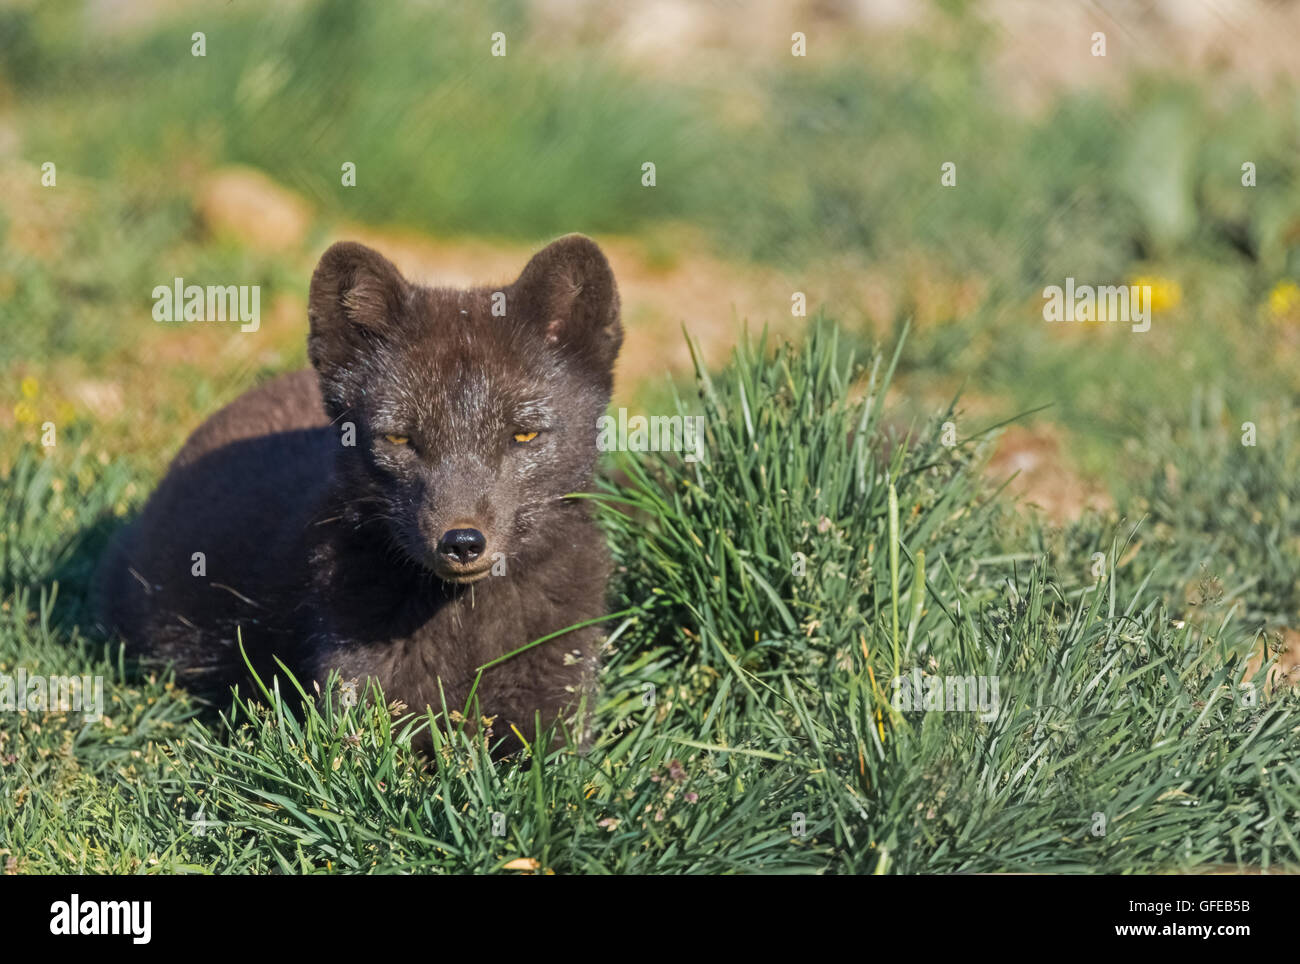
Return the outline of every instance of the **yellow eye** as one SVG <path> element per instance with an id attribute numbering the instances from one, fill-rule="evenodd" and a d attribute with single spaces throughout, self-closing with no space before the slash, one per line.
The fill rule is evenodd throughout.
<path id="1" fill-rule="evenodd" d="M 538 435 L 538 432 L 534 431 L 530 432 L 515 433 L 514 440 L 519 443 L 525 443 L 530 441 Z"/>
<path id="2" fill-rule="evenodd" d="M 388 442 L 395 445 L 407 445 L 409 442 L 409 437 L 398 435 L 389 434 L 384 436 Z"/>

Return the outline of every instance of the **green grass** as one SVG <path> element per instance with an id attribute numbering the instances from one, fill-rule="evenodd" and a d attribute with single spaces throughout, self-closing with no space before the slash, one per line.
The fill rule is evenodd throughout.
<path id="1" fill-rule="evenodd" d="M 1242 659 L 1267 621 L 1295 612 L 1295 561 L 1277 542 L 1297 529 L 1293 438 L 1255 457 L 1225 447 L 1200 461 L 1205 494 L 1234 502 L 1257 487 L 1288 494 L 1275 528 L 1220 530 L 1210 546 L 1186 524 L 1171 525 L 1157 547 L 1126 552 L 1156 521 L 1088 520 L 1066 531 L 1044 530 L 980 482 L 981 438 L 945 449 L 929 429 L 882 460 L 881 402 L 893 367 L 889 357 L 855 367 L 832 326 L 821 324 L 800 348 L 745 342 L 727 371 L 701 376 L 683 411 L 704 414 L 709 435 L 704 463 L 626 454 L 597 495 L 620 569 L 610 608 L 632 613 L 611 623 L 593 746 L 585 755 L 566 748 L 493 765 L 482 742 L 452 730 L 429 760 L 410 751 L 411 730 L 430 721 L 371 692 L 347 707 L 333 686 L 307 705 L 289 682 L 253 702 L 246 693 L 219 714 L 202 710 L 168 681 L 122 665 L 77 604 L 105 521 L 128 484 L 129 469 L 27 451 L 0 483 L 5 512 L 0 651 L 2 670 L 105 675 L 108 721 L 86 724 L 79 716 L 15 714 L 0 731 L 0 849 L 19 872 L 484 872 L 525 857 L 556 873 L 1131 871 L 1190 869 L 1235 862 L 1272 868 L 1300 863 L 1296 698 L 1277 692 L 1241 699 Z M 1001 712 L 990 722 L 964 712 L 897 713 L 887 700 L 896 665 L 901 672 L 1000 676 Z M 1260 574 L 1209 619 L 1181 618 L 1192 563 Z M 1104 578 L 1090 576 L 1091 552 L 1107 554 Z M 493 814 L 504 814 L 505 836 L 494 835 Z"/>
<path id="2" fill-rule="evenodd" d="M 364 9 L 344 0 L 254 11 L 216 9 L 169 18 L 143 35 L 101 39 L 74 0 L 8 10 L 8 75 L 33 123 L 27 148 L 33 157 L 57 157 L 68 174 L 131 181 L 148 172 L 193 170 L 196 159 L 250 164 L 263 168 L 325 210 L 359 220 L 417 225 L 424 230 L 531 238 L 568 231 L 627 231 L 653 215 L 681 214 L 692 196 L 679 172 L 704 160 L 691 148 L 694 123 L 681 100 L 597 57 L 563 60 L 531 31 L 526 9 L 512 2 L 472 8 L 463 4 L 385 5 Z M 664 186 L 651 192 L 641 187 L 641 164 L 649 159 L 665 168 Z M 197 30 L 206 34 L 206 56 L 192 56 L 190 37 Z M 493 33 L 506 34 L 506 56 L 491 56 Z M 356 188 L 343 186 L 342 164 L 356 164 Z"/>
<path id="3" fill-rule="evenodd" d="M 1269 295 L 1300 278 L 1300 90 L 1281 80 L 1264 96 L 1224 78 L 1129 73 L 1105 95 L 1089 87 L 1063 92 L 1034 117 L 1011 111 L 990 68 L 999 38 L 970 6 L 945 7 L 935 22 L 861 58 L 831 49 L 799 64 L 775 56 L 714 84 L 641 74 L 575 37 L 559 40 L 541 33 L 523 5 L 382 7 L 360 16 L 352 4 L 327 0 L 259 11 L 220 9 L 106 35 L 76 0 L 13 4 L 0 13 L 0 65 L 27 162 L 58 161 L 61 187 L 23 216 L 44 219 L 65 244 L 45 259 L 6 242 L 16 225 L 0 223 L 0 324 L 17 334 L 0 342 L 0 370 L 15 371 L 73 358 L 81 365 L 119 363 L 134 350 L 143 297 L 160 278 L 217 274 L 263 285 L 266 298 L 301 293 L 306 265 L 227 248 L 205 234 L 192 194 L 201 172 L 226 163 L 252 164 L 308 199 L 322 225 L 344 219 L 433 232 L 536 240 L 570 231 L 649 235 L 680 220 L 704 229 L 724 254 L 809 273 L 810 295 L 856 331 L 896 331 L 914 321 L 898 375 L 912 392 L 948 396 L 961 381 L 1007 415 L 1050 404 L 1043 417 L 1068 430 L 1074 461 L 1099 478 L 1125 475 L 1124 442 L 1144 439 L 1152 422 L 1184 420 L 1193 383 L 1218 393 L 1238 424 L 1299 391 L 1296 360 L 1300 305 L 1272 314 Z M 1111 285 L 1142 275 L 1180 283 L 1183 303 L 1157 313 L 1148 334 L 1093 329 L 1081 338 L 1041 321 L 1042 288 L 1065 280 Z M 888 278 L 893 307 L 883 315 L 855 287 L 868 269 Z M 490 36 L 499 29 L 509 38 L 506 58 L 490 57 Z M 939 165 L 957 163 L 958 187 L 939 187 Z M 189 55 L 194 30 L 207 32 L 207 57 Z M 641 163 L 658 164 L 658 186 L 641 187 Z M 340 165 L 358 163 L 357 187 L 342 187 Z M 1245 159 L 1257 164 L 1257 187 L 1240 185 Z M 847 266 L 833 279 L 815 273 L 829 259 Z M 193 370 L 181 381 L 203 385 L 214 373 Z M 942 293 L 961 284 L 973 287 L 965 300 Z M 81 198 L 61 211 L 51 197 Z"/>
<path id="4" fill-rule="evenodd" d="M 1240 690 L 1246 656 L 1300 623 L 1300 452 L 1295 412 L 1300 306 L 1270 308 L 1270 296 L 1300 276 L 1300 91 L 1285 80 L 1261 96 L 1220 77 L 1126 75 L 1108 90 L 1065 90 L 1032 117 L 1009 110 L 990 66 L 999 37 L 959 4 L 928 28 L 861 54 L 822 46 L 805 62 L 750 62 L 717 82 L 636 73 L 587 37 L 543 38 L 521 4 L 366 8 L 329 0 L 255 11 L 225 8 L 110 33 L 74 0 L 23 1 L 0 8 L 0 91 L 25 164 L 58 161 L 58 189 L 32 188 L 18 166 L 0 206 L 0 428 L 0 670 L 105 676 L 108 721 L 7 712 L 0 728 L 0 861 L 21 872 L 485 871 L 525 856 L 556 872 L 1136 871 L 1300 864 L 1295 695 Z M 176 274 L 261 284 L 265 313 L 278 298 L 300 298 L 326 227 L 342 220 L 529 241 L 573 230 L 641 235 L 659 260 L 673 262 L 674 221 L 703 229 L 723 255 L 807 275 L 810 299 L 838 319 L 795 347 L 744 343 L 726 372 L 701 373 L 677 404 L 707 417 L 709 460 L 697 466 L 649 455 L 610 463 L 596 498 L 619 565 L 601 693 L 594 747 L 492 765 L 483 746 L 456 733 L 427 761 L 409 750 L 414 708 L 389 713 L 381 693 L 344 708 L 333 690 L 309 708 L 286 680 L 283 699 L 245 693 L 220 712 L 121 660 L 83 606 L 88 574 L 109 533 L 145 496 L 189 428 L 259 377 L 303 364 L 302 328 L 267 326 L 256 340 L 153 326 L 147 293 Z M 1044 405 L 1070 459 L 1106 484 L 1117 508 L 1057 528 L 1019 511 L 982 478 L 990 423 Z M 208 233 L 194 193 L 207 169 L 249 163 L 307 198 L 315 211 L 304 250 L 269 254 Z M 1156 313 L 1150 332 L 1068 331 L 1041 322 L 1041 288 L 1069 277 L 1106 285 L 1138 274 L 1178 281 L 1183 300 Z M 894 671 L 1001 677 L 1002 714 L 896 713 L 886 700 Z M 871 271 L 894 303 L 879 314 L 857 287 Z M 918 400 L 950 396 L 961 382 L 978 417 Z M 639 390 L 648 412 L 672 402 L 658 387 Z M 958 188 L 939 188 L 939 164 L 958 163 Z M 952 420 L 963 444 L 945 449 L 937 426 Z M 492 31 L 508 34 L 508 57 L 488 56 Z M 192 31 L 206 31 L 208 57 L 189 56 Z M 640 186 L 642 161 L 658 163 L 658 187 Z M 1258 187 L 1240 186 L 1241 161 L 1257 163 Z M 56 421 L 58 446 L 39 447 L 43 421 Z M 358 162 L 358 187 L 340 185 L 344 160 Z M 1257 424 L 1258 445 L 1240 445 L 1243 421 Z M 899 349 L 876 359 L 877 332 Z M 881 411 L 892 378 L 900 403 Z M 895 436 L 919 409 L 910 441 Z"/>

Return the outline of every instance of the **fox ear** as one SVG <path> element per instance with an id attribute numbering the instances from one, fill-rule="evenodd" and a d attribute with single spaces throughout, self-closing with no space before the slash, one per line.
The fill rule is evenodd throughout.
<path id="1" fill-rule="evenodd" d="M 326 384 L 335 382 L 378 342 L 382 342 L 392 335 L 399 323 L 410 288 L 395 266 L 378 252 L 355 242 L 340 242 L 331 246 L 321 258 L 311 280 L 308 305 L 310 332 L 308 340 L 308 356 Z"/>
<path id="2" fill-rule="evenodd" d="M 591 239 L 579 234 L 570 234 L 553 242 L 534 256 L 511 288 L 515 306 L 531 324 L 542 326 L 547 341 L 588 367 L 606 383 L 612 382 L 612 369 L 622 341 L 619 295 L 612 271 L 603 253 Z"/>

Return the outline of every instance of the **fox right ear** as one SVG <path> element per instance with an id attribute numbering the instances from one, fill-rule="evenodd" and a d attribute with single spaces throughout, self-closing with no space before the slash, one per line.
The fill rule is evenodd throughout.
<path id="1" fill-rule="evenodd" d="M 410 290 L 409 285 L 390 261 L 374 250 L 355 242 L 340 242 L 331 246 L 321 258 L 311 280 L 308 305 L 309 324 L 308 355 L 326 386 L 331 386 L 350 370 L 364 354 L 391 335 L 402 316 Z"/>
<path id="2" fill-rule="evenodd" d="M 593 372 L 608 389 L 612 383 L 612 370 L 623 336 L 620 318 L 620 301 L 614 275 L 606 258 L 594 241 L 580 234 L 570 234 L 553 242 L 534 255 L 511 288 L 522 302 L 524 316 L 543 330 L 546 341 Z"/>

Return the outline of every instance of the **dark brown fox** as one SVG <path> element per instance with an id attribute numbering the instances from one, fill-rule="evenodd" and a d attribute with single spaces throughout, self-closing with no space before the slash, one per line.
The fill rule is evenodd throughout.
<path id="1" fill-rule="evenodd" d="M 337 668 L 343 679 L 378 680 L 387 696 L 418 710 L 463 710 L 480 667 L 549 634 L 603 614 L 610 559 L 585 500 L 565 497 L 590 487 L 597 453 L 596 426 L 610 399 L 614 363 L 622 338 L 616 282 L 604 256 L 591 239 L 570 234 L 537 253 L 512 285 L 462 290 L 410 284 L 381 254 L 356 243 L 337 243 L 324 254 L 310 283 L 308 348 L 313 370 L 284 375 L 245 394 L 202 424 L 185 444 L 139 518 L 121 533 L 100 563 L 96 590 L 104 625 L 126 639 L 129 653 L 174 664 L 183 683 L 209 690 L 250 683 L 236 633 L 263 681 L 275 673 L 277 656 L 308 686 Z M 602 628 L 598 625 L 562 634 L 484 671 L 477 692 L 480 714 L 492 717 L 502 753 L 518 748 L 511 726 L 532 740 L 536 713 L 546 725 L 577 705 L 594 672 Z"/>

